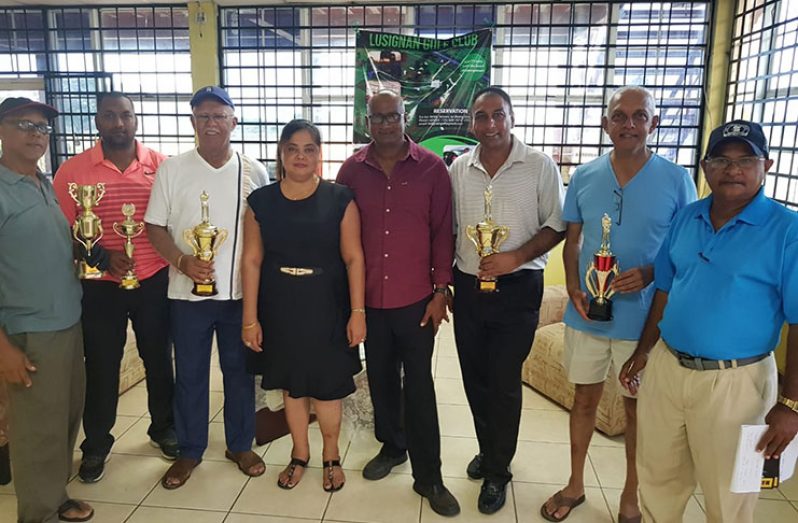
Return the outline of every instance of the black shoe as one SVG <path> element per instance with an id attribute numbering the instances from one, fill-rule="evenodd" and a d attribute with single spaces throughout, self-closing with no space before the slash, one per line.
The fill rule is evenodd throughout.
<path id="1" fill-rule="evenodd" d="M 469 478 L 477 480 L 483 479 L 483 476 L 481 468 L 483 459 L 483 454 L 479 453 L 470 461 L 467 467 L 466 472 Z"/>
<path id="2" fill-rule="evenodd" d="M 423 487 L 414 482 L 413 486 L 413 490 L 420 495 L 428 499 L 430 506 L 435 513 L 444 516 L 457 516 L 460 512 L 460 507 L 458 501 L 442 483 L 427 487 Z"/>
<path id="3" fill-rule="evenodd" d="M 484 514 L 492 514 L 498 511 L 504 506 L 506 499 L 506 484 L 502 484 L 486 480 L 484 480 L 478 500 L 478 511 Z"/>
<path id="4" fill-rule="evenodd" d="M 171 461 L 176 460 L 179 455 L 179 445 L 175 434 L 171 433 L 164 437 L 157 439 L 150 439 L 150 445 L 155 448 L 159 448 L 161 452 L 162 457 Z"/>
<path id="5" fill-rule="evenodd" d="M 408 457 L 406 452 L 394 457 L 388 456 L 381 452 L 369 461 L 363 469 L 362 474 L 365 479 L 372 480 L 378 480 L 384 478 L 391 472 L 392 468 L 407 461 Z"/>
<path id="6" fill-rule="evenodd" d="M 82 459 L 78 474 L 81 482 L 86 483 L 95 483 L 102 479 L 105 465 L 110 459 L 110 453 L 106 455 L 84 455 Z"/>

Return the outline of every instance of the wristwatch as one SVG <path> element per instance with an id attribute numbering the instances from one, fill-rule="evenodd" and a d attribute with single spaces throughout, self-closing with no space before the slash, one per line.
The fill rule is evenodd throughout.
<path id="1" fill-rule="evenodd" d="M 798 400 L 791 399 L 786 397 L 780 394 L 777 401 L 783 405 L 790 409 L 794 412 L 798 413 Z"/>
<path id="2" fill-rule="evenodd" d="M 437 293 L 442 294 L 447 297 L 451 296 L 451 291 L 448 286 L 449 285 L 441 287 L 437 287 L 434 289 L 434 293 Z"/>

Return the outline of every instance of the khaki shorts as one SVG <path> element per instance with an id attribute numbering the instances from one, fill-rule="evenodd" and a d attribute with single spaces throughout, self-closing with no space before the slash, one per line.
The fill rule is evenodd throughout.
<path id="1" fill-rule="evenodd" d="M 623 365 L 633 353 L 637 344 L 637 340 L 620 340 L 597 336 L 565 326 L 563 364 L 569 381 L 576 384 L 595 384 L 604 382 L 610 369 L 614 378 L 618 376 Z M 626 397 L 634 397 L 625 388 L 621 387 L 621 394 Z"/>

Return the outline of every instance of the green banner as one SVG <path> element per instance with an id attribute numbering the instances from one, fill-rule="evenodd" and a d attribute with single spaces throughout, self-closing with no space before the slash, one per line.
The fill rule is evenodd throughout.
<path id="1" fill-rule="evenodd" d="M 407 114 L 407 133 L 415 141 L 443 157 L 448 163 L 466 148 L 477 142 L 467 136 L 469 121 L 468 110 L 474 94 L 490 84 L 490 70 L 492 33 L 489 28 L 444 40 L 362 30 L 358 30 L 355 72 L 354 143 L 366 143 L 370 141 L 366 118 L 367 102 L 370 96 L 381 89 L 388 89 L 400 93 L 405 100 L 405 110 Z"/>

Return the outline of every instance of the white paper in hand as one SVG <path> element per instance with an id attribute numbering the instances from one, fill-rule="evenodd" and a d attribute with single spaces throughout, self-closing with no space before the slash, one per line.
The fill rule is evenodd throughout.
<path id="1" fill-rule="evenodd" d="M 734 493 L 761 492 L 761 481 L 765 459 L 763 453 L 757 452 L 756 447 L 761 438 L 767 430 L 768 425 L 742 425 L 739 438 L 730 490 Z M 780 457 L 780 482 L 784 482 L 793 475 L 798 457 L 798 436 L 787 446 Z"/>

